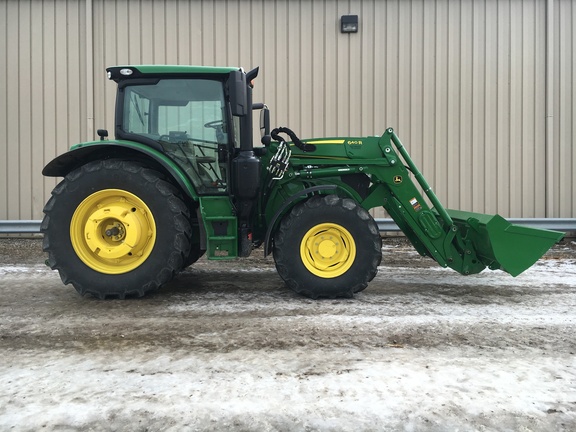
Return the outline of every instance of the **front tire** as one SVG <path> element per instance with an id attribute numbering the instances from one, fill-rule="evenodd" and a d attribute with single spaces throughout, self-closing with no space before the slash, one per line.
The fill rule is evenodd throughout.
<path id="1" fill-rule="evenodd" d="M 289 287 L 296 292 L 312 298 L 325 297 L 352 297 L 354 293 L 362 291 L 377 273 L 377 268 L 381 261 L 381 240 L 377 225 L 369 213 L 351 199 L 342 199 L 335 195 L 314 196 L 307 201 L 299 204 L 283 219 L 274 238 L 274 259 L 279 274 Z"/>
<path id="2" fill-rule="evenodd" d="M 175 274 L 181 270 L 190 249 L 191 228 L 189 211 L 179 196 L 177 189 L 164 179 L 160 173 L 135 162 L 116 160 L 106 160 L 89 163 L 69 173 L 55 189 L 44 209 L 45 216 L 41 226 L 44 237 L 43 249 L 49 254 L 48 263 L 52 269 L 57 269 L 63 282 L 74 286 L 80 294 L 91 294 L 102 299 L 110 296 L 123 298 L 127 295 L 143 296 L 147 292 L 158 288 L 172 279 Z"/>

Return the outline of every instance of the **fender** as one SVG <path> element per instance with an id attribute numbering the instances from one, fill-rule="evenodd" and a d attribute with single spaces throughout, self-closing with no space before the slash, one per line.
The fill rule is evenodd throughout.
<path id="1" fill-rule="evenodd" d="M 271 220 L 268 226 L 264 242 L 264 255 L 265 257 L 269 255 L 271 247 L 271 238 L 273 229 L 275 228 L 279 219 L 281 215 L 285 213 L 286 209 L 291 206 L 293 202 L 300 198 L 304 197 L 311 193 L 322 191 L 332 191 L 337 189 L 337 185 L 318 185 L 320 186 L 315 186 L 304 189 L 294 194 L 287 199 L 280 208 L 276 211 Z"/>
<path id="2" fill-rule="evenodd" d="M 96 160 L 116 158 L 128 158 L 131 160 L 138 160 L 146 162 L 159 169 L 172 178 L 186 195 L 195 201 L 198 201 L 198 196 L 190 180 L 180 167 L 162 153 L 148 146 L 130 141 L 116 140 L 114 141 L 98 141 L 83 143 L 75 145 L 67 152 L 57 157 L 48 163 L 44 168 L 42 172 L 43 176 L 58 177 L 63 177 L 75 169 L 85 164 Z"/>

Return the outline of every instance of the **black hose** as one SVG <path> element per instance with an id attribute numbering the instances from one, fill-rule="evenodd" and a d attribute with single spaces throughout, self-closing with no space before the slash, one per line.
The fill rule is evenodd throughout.
<path id="1" fill-rule="evenodd" d="M 282 127 L 273 129 L 270 134 L 273 139 L 280 142 L 285 141 L 279 134 L 283 133 L 287 134 L 295 145 L 300 149 L 305 152 L 313 152 L 316 150 L 316 146 L 312 144 L 308 144 L 300 140 L 294 132 L 290 129 L 286 127 Z"/>

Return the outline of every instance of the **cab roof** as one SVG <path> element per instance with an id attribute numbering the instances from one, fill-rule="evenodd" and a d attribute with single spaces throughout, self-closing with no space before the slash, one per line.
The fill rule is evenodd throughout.
<path id="1" fill-rule="evenodd" d="M 181 65 L 127 65 L 123 66 L 113 66 L 107 68 L 108 78 L 117 82 L 129 79 L 152 77 L 183 77 L 191 75 L 226 75 L 233 71 L 241 70 L 239 67 L 223 67 L 203 66 Z"/>

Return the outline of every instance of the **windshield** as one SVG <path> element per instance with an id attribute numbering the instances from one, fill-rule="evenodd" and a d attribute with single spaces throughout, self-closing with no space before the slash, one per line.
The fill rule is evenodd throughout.
<path id="1" fill-rule="evenodd" d="M 218 163 L 218 147 L 227 147 L 229 142 L 223 82 L 204 79 L 164 79 L 152 84 L 140 85 L 129 85 L 125 88 L 123 120 L 122 130 L 127 133 L 156 141 L 161 145 L 165 153 L 188 173 L 199 193 L 212 193 L 226 190 L 226 165 Z"/>

